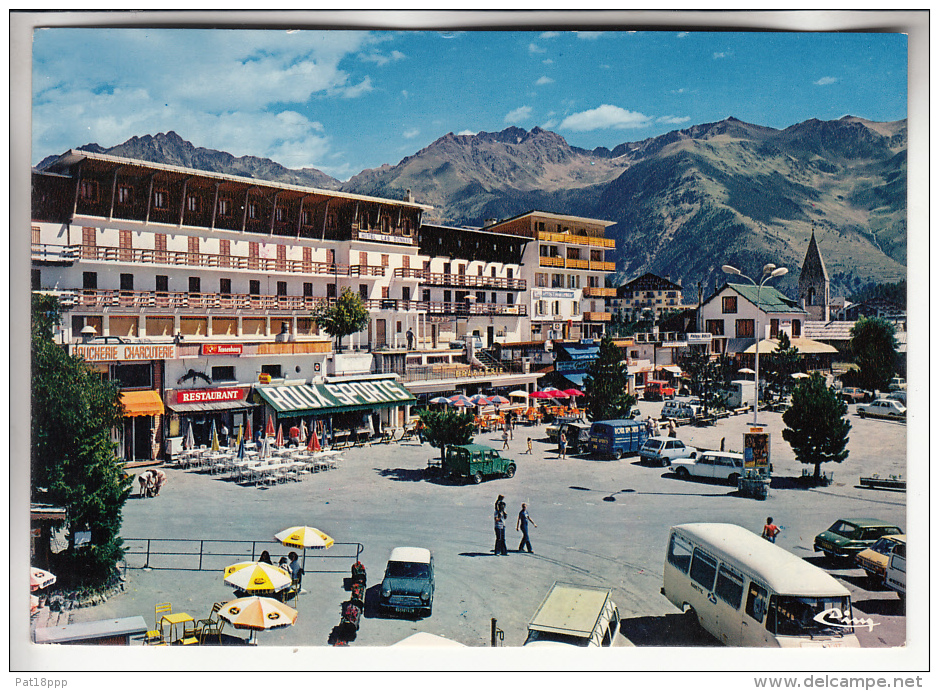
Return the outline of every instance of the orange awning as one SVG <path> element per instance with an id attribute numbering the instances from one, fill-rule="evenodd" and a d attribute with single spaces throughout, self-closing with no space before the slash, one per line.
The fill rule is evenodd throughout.
<path id="1" fill-rule="evenodd" d="M 151 390 L 146 391 L 133 391 L 121 392 L 120 396 L 124 407 L 124 416 L 126 417 L 164 415 L 164 405 L 158 392 Z"/>

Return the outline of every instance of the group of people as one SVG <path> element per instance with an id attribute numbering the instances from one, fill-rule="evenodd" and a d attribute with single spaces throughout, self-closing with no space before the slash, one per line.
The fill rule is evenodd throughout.
<path id="1" fill-rule="evenodd" d="M 298 554 L 292 550 L 287 557 L 281 557 L 277 566 L 291 575 L 291 580 L 299 586 L 303 573 L 300 563 Z M 273 566 L 272 558 L 267 550 L 263 550 L 258 560 L 259 562 L 268 564 Z"/>
<path id="2" fill-rule="evenodd" d="M 505 538 L 505 520 L 507 519 L 506 504 L 504 500 L 504 495 L 498 495 L 494 508 L 495 547 L 494 553 L 500 556 L 508 554 Z M 529 536 L 529 526 L 538 527 L 528 513 L 527 504 L 523 502 L 517 520 L 516 530 L 522 532 L 522 538 L 517 551 L 522 552 L 527 548 L 527 553 L 534 553 Z"/>
<path id="3" fill-rule="evenodd" d="M 152 497 L 157 496 L 162 488 L 166 484 L 167 478 L 165 472 L 159 469 L 149 469 L 137 476 L 139 487 L 141 497 Z"/>

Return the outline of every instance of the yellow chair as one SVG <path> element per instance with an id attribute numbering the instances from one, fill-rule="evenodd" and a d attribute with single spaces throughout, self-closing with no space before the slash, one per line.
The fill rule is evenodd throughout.
<path id="1" fill-rule="evenodd" d="M 214 603 L 210 614 L 208 618 L 196 621 L 192 636 L 183 639 L 183 645 L 203 642 L 205 637 L 212 635 L 219 637 L 219 643 L 221 643 L 221 631 L 225 622 L 218 615 L 219 610 L 223 607 L 223 601 Z"/>
<path id="2" fill-rule="evenodd" d="M 147 631 L 145 638 L 145 643 L 152 644 L 156 643 L 161 644 L 165 643 L 162 628 L 161 621 L 164 616 L 172 613 L 172 607 L 170 602 L 157 604 L 155 607 L 155 629 Z"/>

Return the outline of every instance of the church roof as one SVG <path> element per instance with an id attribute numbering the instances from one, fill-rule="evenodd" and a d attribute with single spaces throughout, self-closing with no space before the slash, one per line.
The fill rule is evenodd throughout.
<path id="1" fill-rule="evenodd" d="M 814 229 L 813 228 L 810 241 L 802 267 L 800 277 L 800 283 L 807 281 L 813 281 L 821 279 L 825 281 L 829 280 L 825 265 L 816 241 Z"/>

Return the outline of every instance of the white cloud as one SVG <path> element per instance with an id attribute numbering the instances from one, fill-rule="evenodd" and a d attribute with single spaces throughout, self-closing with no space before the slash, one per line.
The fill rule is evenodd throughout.
<path id="1" fill-rule="evenodd" d="M 549 58 L 545 58 L 547 59 L 542 60 L 542 64 L 549 65 L 553 64 L 555 62 L 551 59 Z"/>
<path id="2" fill-rule="evenodd" d="M 594 109 L 573 114 L 566 117 L 560 124 L 560 128 L 576 131 L 587 131 L 612 128 L 617 129 L 628 129 L 646 127 L 653 121 L 651 117 L 640 113 L 629 111 L 613 105 L 604 104 Z"/>
<path id="3" fill-rule="evenodd" d="M 555 119 L 549 119 L 540 125 L 541 129 L 550 130 L 556 127 L 558 123 Z"/>
<path id="4" fill-rule="evenodd" d="M 728 57 L 729 57 L 730 53 L 726 52 L 714 52 L 713 54 L 713 58 L 716 59 L 722 59 Z"/>
<path id="5" fill-rule="evenodd" d="M 397 50 L 393 50 L 390 54 L 386 55 L 377 51 L 373 51 L 368 53 L 363 53 L 358 56 L 360 60 L 367 62 L 372 62 L 379 66 L 383 66 L 391 62 L 395 62 L 405 58 L 405 55 L 401 52 Z"/>
<path id="6" fill-rule="evenodd" d="M 677 35 L 678 38 L 684 38 L 688 36 L 690 32 L 684 31 L 681 32 L 680 31 Z"/>
<path id="7" fill-rule="evenodd" d="M 600 64 L 598 67 L 602 69 L 609 69 L 612 67 L 608 64 Z"/>
<path id="8" fill-rule="evenodd" d="M 406 139 L 412 139 L 416 137 L 420 134 L 420 130 L 417 128 L 412 128 L 405 131 L 402 136 Z"/>
<path id="9" fill-rule="evenodd" d="M 477 132 L 470 130 L 466 129 L 458 132 L 457 131 L 457 135 L 468 135 L 472 136 L 478 133 L 475 133 Z"/>
<path id="10" fill-rule="evenodd" d="M 837 78 L 826 76 L 814 82 L 815 85 L 820 86 L 825 86 L 830 85 L 837 82 Z"/>
<path id="11" fill-rule="evenodd" d="M 410 95 L 408 90 L 402 90 L 401 93 L 402 95 L 405 99 L 409 97 L 409 95 Z"/>
<path id="12" fill-rule="evenodd" d="M 676 94 L 682 94 L 686 92 L 686 88 L 678 88 L 680 89 L 671 90 L 670 94 L 671 93 Z"/>
<path id="13" fill-rule="evenodd" d="M 355 98 L 373 90 L 370 77 L 366 76 L 358 85 L 344 86 L 338 89 L 334 90 L 334 92 L 344 98 Z"/>
<path id="14" fill-rule="evenodd" d="M 680 116 L 661 116 L 656 119 L 656 122 L 667 124 L 681 124 L 690 121 L 691 118 L 688 116 L 678 117 Z"/>
<path id="15" fill-rule="evenodd" d="M 547 76 L 542 76 L 536 81 L 536 85 L 544 85 L 554 83 L 555 80 Z"/>
<path id="16" fill-rule="evenodd" d="M 561 33 L 557 31 L 545 31 L 538 36 L 543 39 L 552 39 L 558 37 Z"/>
<path id="17" fill-rule="evenodd" d="M 525 105 L 527 106 L 522 106 L 508 113 L 504 118 L 504 122 L 509 123 L 516 123 L 521 122 L 529 118 L 532 112 L 532 107 Z"/>
<path id="18" fill-rule="evenodd" d="M 578 38 L 584 40 L 596 40 L 606 32 L 600 31 L 579 31 L 575 32 Z"/>
<path id="19" fill-rule="evenodd" d="M 539 46 L 531 42 L 528 47 L 529 53 L 535 54 L 538 53 L 545 53 L 546 49 Z"/>

